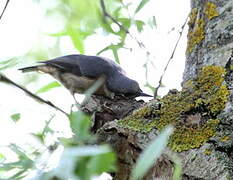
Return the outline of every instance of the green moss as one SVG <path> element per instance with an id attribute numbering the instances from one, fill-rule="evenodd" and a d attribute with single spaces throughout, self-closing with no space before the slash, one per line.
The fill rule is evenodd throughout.
<path id="1" fill-rule="evenodd" d="M 205 66 L 200 72 L 197 79 L 189 82 L 182 91 L 174 93 L 169 93 L 160 100 L 161 107 L 157 106 L 158 102 L 151 103 L 144 107 L 136 111 L 131 115 L 123 119 L 118 121 L 119 124 L 130 129 L 142 132 L 149 132 L 154 128 L 161 130 L 169 124 L 173 124 L 175 126 L 175 130 L 169 141 L 169 146 L 176 151 L 182 151 L 199 147 L 211 137 L 215 135 L 215 129 L 219 122 L 216 118 L 219 113 L 223 110 L 228 99 L 229 93 L 225 84 L 223 84 L 225 72 L 224 68 L 217 66 Z"/>
<path id="2" fill-rule="evenodd" d="M 217 8 L 215 4 L 211 2 L 207 2 L 205 5 L 205 8 L 204 13 L 209 20 L 210 20 L 215 17 L 218 16 L 219 16 L 219 14 L 217 10 Z"/>

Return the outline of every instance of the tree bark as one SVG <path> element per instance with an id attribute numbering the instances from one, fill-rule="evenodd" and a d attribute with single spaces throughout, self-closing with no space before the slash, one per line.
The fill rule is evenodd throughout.
<path id="1" fill-rule="evenodd" d="M 140 101 L 120 99 L 113 101 L 102 98 L 89 103 L 84 107 L 84 111 L 90 113 L 96 112 L 93 125 L 93 132 L 97 132 L 100 141 L 110 143 L 118 156 L 118 172 L 114 175 L 114 179 L 127 180 L 138 156 L 146 147 L 148 142 L 155 138 L 161 129 L 162 129 L 168 124 L 173 124 L 176 129 L 169 141 L 168 148 L 176 152 L 181 159 L 183 168 L 182 179 L 193 179 L 212 180 L 233 179 L 233 80 L 233 0 L 191 0 L 191 5 L 192 9 L 190 14 L 186 64 L 183 76 L 183 90 L 179 92 L 175 90 L 170 91 L 166 96 L 158 100 L 153 100 L 146 104 Z M 162 180 L 171 180 L 174 169 L 172 160 L 167 156 L 165 152 L 151 169 L 143 179 L 148 180 L 157 179 Z"/>

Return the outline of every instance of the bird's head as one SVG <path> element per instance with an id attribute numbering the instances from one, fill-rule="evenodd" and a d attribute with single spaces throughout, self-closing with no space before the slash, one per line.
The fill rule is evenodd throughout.
<path id="1" fill-rule="evenodd" d="M 127 93 L 134 95 L 136 97 L 141 96 L 150 97 L 154 97 L 150 95 L 145 93 L 141 90 L 139 85 L 137 81 L 131 79 L 129 82 L 128 88 L 129 92 Z"/>
<path id="2" fill-rule="evenodd" d="M 128 97 L 136 97 L 141 96 L 152 97 L 152 96 L 145 93 L 140 89 L 138 82 L 134 80 L 129 78 L 126 76 L 122 74 L 117 74 L 117 75 L 109 77 L 107 81 L 107 87 L 113 92 L 117 94 L 122 94 Z"/>

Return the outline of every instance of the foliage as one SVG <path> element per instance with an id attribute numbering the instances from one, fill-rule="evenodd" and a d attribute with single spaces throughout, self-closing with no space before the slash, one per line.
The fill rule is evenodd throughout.
<path id="1" fill-rule="evenodd" d="M 49 154 L 47 158 L 48 159 L 44 160 L 42 168 L 40 164 L 45 152 L 42 152 L 38 149 L 33 149 L 33 153 L 26 152 L 20 147 L 16 144 L 12 144 L 8 147 L 17 155 L 17 160 L 12 162 L 7 162 L 7 159 L 3 159 L 0 165 L 1 171 L 10 174 L 6 177 L 3 175 L 1 179 L 7 179 L 12 180 L 21 179 L 31 175 L 34 170 L 36 173 L 32 179 L 45 180 L 51 180 L 55 178 L 60 179 L 79 179 L 86 180 L 90 179 L 93 175 L 99 175 L 104 172 L 113 172 L 117 170 L 115 164 L 116 160 L 116 156 L 108 145 L 90 145 L 95 143 L 95 137 L 90 134 L 90 117 L 89 117 L 81 112 L 71 112 L 69 118 L 70 122 L 70 126 L 73 134 L 71 138 L 61 138 L 56 142 L 48 147 L 47 146 L 45 151 Z M 52 134 L 55 132 L 49 127 L 52 117 L 45 125 L 45 126 L 41 133 L 32 134 L 42 142 L 40 143 L 45 143 L 47 138 L 48 138 L 48 134 Z M 50 158 L 62 148 L 62 152 L 57 164 L 54 168 L 49 166 L 51 162 Z"/>
<path id="2" fill-rule="evenodd" d="M 168 127 L 163 131 L 162 131 L 160 135 L 142 152 L 132 172 L 131 178 L 132 180 L 136 180 L 141 179 L 152 166 L 160 156 L 164 150 L 168 141 L 169 136 L 172 134 L 173 129 L 172 127 Z"/>
<path id="3" fill-rule="evenodd" d="M 44 86 L 38 90 L 37 89 L 37 93 L 41 93 L 46 92 L 54 88 L 62 86 L 56 81 L 55 81 L 53 82 L 52 82 Z"/>
<path id="4" fill-rule="evenodd" d="M 17 180 L 26 178 L 36 180 L 63 180 L 68 179 L 75 180 L 79 179 L 86 180 L 90 179 L 92 176 L 99 175 L 103 172 L 114 172 L 117 170 L 116 163 L 116 155 L 108 145 L 96 145 L 96 137 L 90 133 L 91 122 L 90 117 L 79 111 L 71 111 L 68 117 L 70 128 L 73 135 L 69 138 L 65 137 L 60 137 L 50 143 L 46 143 L 54 136 L 55 131 L 50 125 L 53 119 L 53 117 L 46 121 L 43 130 L 40 132 L 30 134 L 40 142 L 40 148 L 34 147 L 25 148 L 17 144 L 10 144 L 7 149 L 17 157 L 10 160 L 4 153 L 0 153 L 0 178 L 4 180 Z M 6 60 L 0 61 L 0 71 L 15 67 L 20 63 L 26 63 L 35 59 L 42 60 L 62 54 L 60 39 L 68 37 L 77 51 L 82 54 L 86 52 L 86 48 L 85 43 L 88 37 L 95 35 L 104 34 L 106 39 L 114 37 L 117 41 L 107 43 L 105 47 L 98 50 L 96 54 L 100 55 L 106 51 L 111 51 L 114 57 L 116 62 L 120 63 L 119 52 L 122 48 L 132 50 L 126 46 L 126 39 L 131 38 L 137 42 L 140 47 L 144 47 L 143 43 L 137 40 L 136 36 L 132 35 L 131 30 L 135 31 L 139 33 L 143 32 L 146 26 L 152 28 L 156 28 L 156 22 L 154 17 L 144 21 L 137 17 L 137 16 L 150 0 L 139 0 L 132 3 L 126 3 L 122 0 L 104 1 L 104 6 L 97 0 L 49 0 L 37 0 L 38 6 L 43 7 L 47 18 L 51 18 L 56 17 L 58 21 L 63 25 L 52 32 L 44 32 L 43 35 L 53 39 L 56 43 L 51 47 L 39 42 L 27 53 L 19 57 L 10 58 Z M 138 171 L 135 177 L 142 177 L 149 167 L 161 153 L 167 142 L 166 138 L 170 135 L 168 128 L 165 133 L 158 137 L 145 152 L 135 169 L 134 173 L 141 164 L 147 161 L 147 164 L 141 172 Z M 35 93 L 45 93 L 55 88 L 60 87 L 59 83 L 52 81 L 39 88 Z M 10 118 L 16 123 L 21 120 L 23 115 L 19 112 L 10 115 Z M 32 75 L 23 81 L 25 85 L 38 78 Z M 148 154 L 155 146 L 157 150 L 154 155 Z M 147 72 L 148 64 L 152 62 L 148 59 L 144 66 Z M 153 86 L 147 82 L 146 86 L 153 90 Z M 54 161 L 54 155 L 61 153 Z"/>

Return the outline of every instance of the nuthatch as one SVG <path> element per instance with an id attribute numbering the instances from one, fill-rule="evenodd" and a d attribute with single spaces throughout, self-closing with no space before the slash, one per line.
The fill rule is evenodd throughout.
<path id="1" fill-rule="evenodd" d="M 104 77 L 104 83 L 95 91 L 94 95 L 102 95 L 109 98 L 113 99 L 115 95 L 122 95 L 126 97 L 133 98 L 141 96 L 153 97 L 149 95 L 144 93 L 143 93 L 136 81 L 129 78 L 125 75 L 125 71 L 118 65 L 113 61 L 109 59 L 101 57 L 96 56 L 78 55 L 67 55 L 50 60 L 46 61 L 42 61 L 43 65 L 40 65 L 22 68 L 20 69 L 24 72 L 36 71 L 40 71 L 49 74 L 62 83 L 71 93 L 73 96 L 76 92 L 82 94 L 88 89 L 97 81 L 99 77 Z"/>

